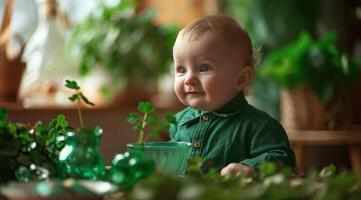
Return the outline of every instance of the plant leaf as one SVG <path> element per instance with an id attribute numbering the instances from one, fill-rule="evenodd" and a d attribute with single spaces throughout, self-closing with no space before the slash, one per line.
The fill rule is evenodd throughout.
<path id="1" fill-rule="evenodd" d="M 7 117 L 8 117 L 8 113 L 6 109 L 1 107 L 0 108 L 0 121 L 6 121 Z"/>
<path id="2" fill-rule="evenodd" d="M 275 163 L 271 162 L 265 162 L 261 164 L 260 167 L 260 172 L 267 176 L 269 176 L 274 175 L 277 171 L 277 167 Z"/>
<path id="3" fill-rule="evenodd" d="M 72 89 L 79 90 L 80 88 L 77 83 L 76 81 L 72 80 L 66 80 L 66 82 L 65 86 L 70 89 Z"/>
<path id="4" fill-rule="evenodd" d="M 145 113 L 150 113 L 154 111 L 155 109 L 155 107 L 149 102 L 140 102 L 137 108 L 138 108 L 139 111 Z"/>
<path id="5" fill-rule="evenodd" d="M 64 115 L 63 114 L 59 114 L 61 115 L 58 115 L 56 119 L 57 125 L 58 125 L 62 128 L 64 128 L 68 127 L 68 123 Z"/>
<path id="6" fill-rule="evenodd" d="M 149 115 L 146 122 L 147 122 L 148 125 L 152 126 L 157 124 L 159 120 L 158 116 L 154 115 Z"/>
<path id="7" fill-rule="evenodd" d="M 72 95 L 71 97 L 67 98 L 73 102 L 78 99 L 79 99 L 79 95 L 77 94 Z"/>
<path id="8" fill-rule="evenodd" d="M 320 172 L 319 176 L 322 178 L 326 178 L 332 176 L 336 174 L 336 166 L 332 164 L 328 166 L 323 168 Z"/>
<path id="9" fill-rule="evenodd" d="M 128 116 L 128 117 L 127 121 L 132 124 L 136 123 L 139 119 L 139 115 L 137 113 L 133 112 Z"/>
<path id="10" fill-rule="evenodd" d="M 84 103 L 86 103 L 86 104 L 91 106 L 95 106 L 95 104 L 93 103 L 86 97 L 84 95 L 81 91 L 79 94 Z"/>
<path id="11" fill-rule="evenodd" d="M 176 123 L 176 119 L 175 115 L 171 113 L 167 113 L 166 118 L 167 122 L 171 124 L 175 124 Z"/>

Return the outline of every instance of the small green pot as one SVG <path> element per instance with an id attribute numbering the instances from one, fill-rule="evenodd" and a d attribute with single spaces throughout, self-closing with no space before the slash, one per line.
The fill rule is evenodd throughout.
<path id="1" fill-rule="evenodd" d="M 178 175 L 184 175 L 186 171 L 191 151 L 191 143 L 181 142 L 148 142 L 140 144 L 137 143 L 127 144 L 128 153 L 133 154 L 142 154 L 146 158 L 154 160 L 156 164 L 156 166 L 159 171 L 173 174 Z"/>

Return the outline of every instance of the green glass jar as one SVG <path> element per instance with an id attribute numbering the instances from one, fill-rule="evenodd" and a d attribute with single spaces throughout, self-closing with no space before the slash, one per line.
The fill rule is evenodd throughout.
<path id="1" fill-rule="evenodd" d="M 58 172 L 60 172 L 61 177 L 65 178 L 70 177 L 74 178 L 85 179 L 98 180 L 103 179 L 106 173 L 105 166 L 105 161 L 102 155 L 101 155 L 99 147 L 100 143 L 100 137 L 103 131 L 101 128 L 85 128 L 83 127 L 78 129 L 76 133 L 72 132 L 68 132 L 67 135 L 66 143 L 63 149 L 60 151 L 58 159 Z"/>
<path id="2" fill-rule="evenodd" d="M 126 152 L 122 154 L 117 154 L 112 161 L 112 165 L 109 171 L 108 176 L 108 180 L 116 184 L 122 188 L 128 188 L 134 185 L 138 181 L 151 175 L 155 172 L 155 164 L 153 160 L 148 159 L 144 158 L 143 154 L 133 154 Z"/>
<path id="3" fill-rule="evenodd" d="M 172 174 L 179 175 L 185 175 L 191 151 L 191 144 L 186 142 L 147 142 L 140 144 L 136 143 L 127 145 L 128 151 L 131 154 L 142 154 L 146 159 L 150 159 L 155 161 L 156 166 L 159 171 Z"/>

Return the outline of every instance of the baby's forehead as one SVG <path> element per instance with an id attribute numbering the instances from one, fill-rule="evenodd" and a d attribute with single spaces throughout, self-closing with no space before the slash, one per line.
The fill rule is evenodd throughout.
<path id="1" fill-rule="evenodd" d="M 186 32 L 185 30 L 181 30 L 178 37 L 179 40 L 192 42 L 195 41 L 202 41 L 213 44 L 220 49 L 225 49 L 238 51 L 240 53 L 248 50 L 252 50 L 251 46 L 245 37 L 233 35 L 228 33 L 225 31 L 218 31 L 212 30 L 214 31 L 198 32 Z"/>
<path id="2" fill-rule="evenodd" d="M 182 30 L 179 34 L 177 40 L 181 43 L 186 42 L 190 44 L 197 41 L 201 41 L 203 44 L 208 43 L 206 48 L 209 48 L 210 51 L 206 51 L 205 53 L 213 54 L 217 52 L 221 55 L 223 55 L 226 60 L 233 63 L 239 63 L 243 66 L 249 65 L 249 61 L 252 56 L 250 53 L 252 52 L 252 48 L 247 43 L 246 39 L 240 38 L 236 38 L 228 37 L 228 35 L 223 32 L 203 32 L 200 34 L 185 32 Z"/>

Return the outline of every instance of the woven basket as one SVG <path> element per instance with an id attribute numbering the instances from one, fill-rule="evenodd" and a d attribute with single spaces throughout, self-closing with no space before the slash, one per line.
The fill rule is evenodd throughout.
<path id="1" fill-rule="evenodd" d="M 350 103 L 346 104 L 341 104 L 340 98 L 334 97 L 330 102 L 326 103 L 322 103 L 316 95 L 307 87 L 300 87 L 290 90 L 283 90 L 281 94 L 281 121 L 283 125 L 286 129 L 311 130 L 319 130 L 342 129 L 350 129 L 352 122 L 352 109 Z"/>

